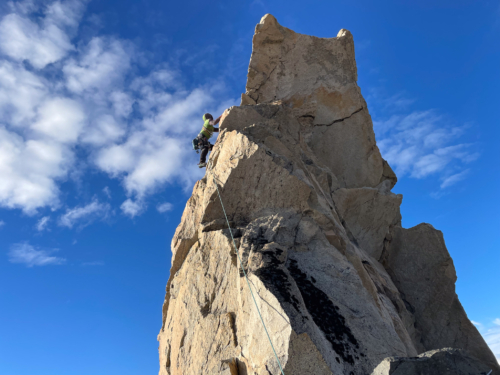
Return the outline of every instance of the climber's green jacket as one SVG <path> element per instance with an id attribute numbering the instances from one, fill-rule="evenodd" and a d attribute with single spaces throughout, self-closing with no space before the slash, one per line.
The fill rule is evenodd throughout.
<path id="1" fill-rule="evenodd" d="M 210 139 L 212 136 L 214 132 L 218 132 L 219 130 L 220 129 L 214 127 L 214 125 L 218 124 L 220 120 L 221 116 L 215 120 L 213 120 L 213 118 L 210 114 L 206 113 L 208 114 L 203 115 L 203 120 L 204 122 L 202 130 L 200 131 L 200 135 L 206 138 L 206 139 Z"/>

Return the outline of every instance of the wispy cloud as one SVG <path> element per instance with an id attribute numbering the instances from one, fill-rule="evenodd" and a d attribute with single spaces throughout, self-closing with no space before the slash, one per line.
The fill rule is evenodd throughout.
<path id="1" fill-rule="evenodd" d="M 500 328 L 499 326 L 488 329 L 485 333 L 484 331 L 483 336 L 486 342 L 492 351 L 500 365 Z"/>
<path id="2" fill-rule="evenodd" d="M 0 227 L 4 226 L 5 224 L 6 223 L 2 220 L 0 220 Z"/>
<path id="3" fill-rule="evenodd" d="M 437 199 L 447 193 L 442 189 L 447 189 L 466 178 L 471 169 L 468 165 L 479 158 L 478 145 L 460 140 L 468 131 L 470 124 L 456 124 L 445 115 L 436 110 L 411 110 L 416 100 L 410 97 L 405 93 L 388 94 L 384 88 L 373 88 L 368 90 L 367 100 L 373 119 L 374 128 L 377 139 L 377 144 L 383 156 L 395 171 L 399 178 L 409 177 L 419 179 L 427 178 L 432 176 L 441 181 L 440 190 L 430 194 Z"/>
<path id="4" fill-rule="evenodd" d="M 447 188 L 465 178 L 470 169 L 464 169 L 464 167 L 477 159 L 480 155 L 475 149 L 475 145 L 468 143 L 459 143 L 458 138 L 465 133 L 466 127 L 450 125 L 444 117 L 431 110 L 425 111 L 416 111 L 403 115 L 393 115 L 383 120 L 374 120 L 374 127 L 378 140 L 378 145 L 384 158 L 386 158 L 399 177 L 408 176 L 419 179 L 425 178 L 432 175 L 437 175 L 442 179 L 441 188 Z"/>
<path id="5" fill-rule="evenodd" d="M 105 203 L 100 203 L 98 200 L 94 199 L 91 203 L 85 206 L 79 206 L 72 209 L 68 209 L 65 214 L 60 217 L 59 221 L 59 225 L 64 226 L 71 228 L 78 223 L 80 228 L 82 228 L 90 224 L 94 221 L 100 219 L 105 219 L 110 213 L 111 208 L 109 204 Z"/>
<path id="6" fill-rule="evenodd" d="M 173 205 L 170 203 L 167 202 L 157 205 L 157 210 L 161 213 L 163 213 L 169 211 L 173 209 Z"/>
<path id="7" fill-rule="evenodd" d="M 404 92 L 400 92 L 389 96 L 383 88 L 375 88 L 371 87 L 368 91 L 366 98 L 367 101 L 374 104 L 373 108 L 370 108 L 370 111 L 374 117 L 378 117 L 379 114 L 388 113 L 392 113 L 400 111 L 406 111 L 409 107 L 409 106 L 415 102 L 415 99 L 409 98 Z"/>
<path id="8" fill-rule="evenodd" d="M 459 182 L 464 179 L 469 172 L 471 170 L 467 169 L 459 173 L 454 174 L 444 179 L 440 186 L 443 189 L 449 187 Z"/>
<path id="9" fill-rule="evenodd" d="M 67 259 L 53 256 L 49 255 L 59 250 L 58 249 L 44 250 L 39 250 L 32 246 L 27 243 L 17 243 L 12 245 L 8 253 L 8 258 L 11 263 L 17 263 L 24 264 L 28 267 L 38 266 L 53 265 L 60 265 L 65 263 Z"/>
<path id="10" fill-rule="evenodd" d="M 40 232 L 46 229 L 47 226 L 49 221 L 50 221 L 50 217 L 48 216 L 44 216 L 46 217 L 43 217 L 38 221 L 36 225 L 36 229 Z"/>
<path id="11" fill-rule="evenodd" d="M 250 7 L 257 6 L 259 6 L 263 8 L 263 9 L 267 9 L 267 7 L 263 0 L 254 0 L 250 3 Z"/>
<path id="12" fill-rule="evenodd" d="M 105 187 L 104 187 L 102 191 L 103 191 L 103 193 L 108 197 L 106 198 L 111 198 L 111 192 L 109 187 L 107 186 Z"/>
<path id="13" fill-rule="evenodd" d="M 123 202 L 120 208 L 121 208 L 124 214 L 132 218 L 142 213 L 146 208 L 146 206 L 144 202 L 139 200 L 135 201 L 131 200 L 132 199 L 127 199 L 127 200 Z"/>
<path id="14" fill-rule="evenodd" d="M 495 318 L 491 323 L 494 325 L 488 324 L 491 327 L 486 328 L 487 325 L 477 322 L 471 321 L 478 329 L 486 342 L 495 356 L 500 365 L 500 318 Z"/>

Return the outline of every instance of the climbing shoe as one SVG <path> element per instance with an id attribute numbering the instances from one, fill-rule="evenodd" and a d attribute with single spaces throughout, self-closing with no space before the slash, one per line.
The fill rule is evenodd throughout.
<path id="1" fill-rule="evenodd" d="M 198 166 L 200 168 L 206 167 L 207 163 L 199 163 Z"/>

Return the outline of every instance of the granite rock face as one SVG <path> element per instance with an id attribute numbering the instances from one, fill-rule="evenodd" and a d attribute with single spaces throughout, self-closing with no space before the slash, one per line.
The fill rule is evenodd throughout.
<path id="1" fill-rule="evenodd" d="M 455 282 L 457 278 L 453 262 L 446 248 L 442 233 L 434 228 L 429 224 L 420 224 L 410 229 L 394 227 L 392 231 L 392 240 L 387 245 L 382 262 L 398 289 L 400 294 L 404 296 L 407 307 L 413 314 L 421 335 L 421 341 L 426 350 L 437 349 L 448 347 L 464 349 L 474 356 L 493 368 L 498 365 L 485 346 L 482 338 L 468 318 L 455 292 Z"/>
<path id="2" fill-rule="evenodd" d="M 280 372 L 239 263 L 218 197 L 217 185 L 235 238 L 236 248 L 279 360 L 286 375 L 372 374 L 387 357 L 414 357 L 429 350 L 451 347 L 467 350 L 495 374 L 500 374 L 493 355 L 468 319 L 455 294 L 455 270 L 440 234 L 427 224 L 408 229 L 401 228 L 400 205 L 403 197 L 390 192 L 397 178 L 378 150 L 368 109 L 358 87 L 353 38 L 347 30 L 341 30 L 336 38 L 324 39 L 298 34 L 279 25 L 274 16 L 266 15 L 256 27 L 246 93 L 242 95 L 242 105 L 226 110 L 220 124 L 221 132 L 213 150 L 205 177 L 196 183 L 172 242 L 172 267 L 163 309 L 163 324 L 159 335 L 160 375 L 232 374 L 267 375 Z"/>

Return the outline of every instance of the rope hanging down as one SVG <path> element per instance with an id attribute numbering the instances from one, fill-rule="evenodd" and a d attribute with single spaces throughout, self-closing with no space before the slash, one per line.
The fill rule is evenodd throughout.
<path id="1" fill-rule="evenodd" d="M 258 306 L 253 292 L 248 279 L 247 274 L 244 268 L 237 248 L 235 242 L 230 225 L 225 209 L 218 186 L 216 179 L 212 170 L 212 164 L 210 160 L 206 169 L 212 174 L 213 180 L 217 190 L 218 195 L 223 211 L 229 230 L 234 248 L 235 251 L 238 257 L 239 262 L 242 269 L 249 289 L 254 303 L 261 321 L 273 351 L 274 355 L 276 359 L 282 375 L 285 375 L 281 364 L 274 347 Z"/>

